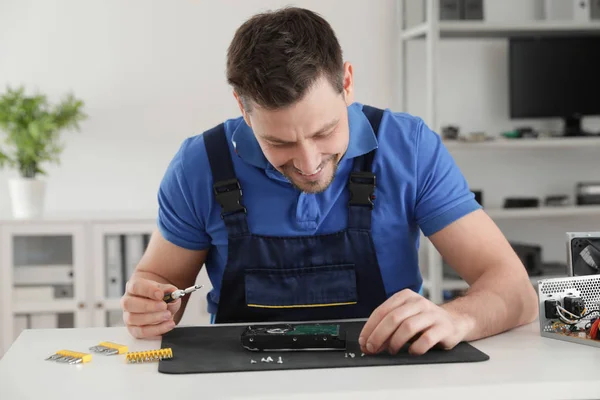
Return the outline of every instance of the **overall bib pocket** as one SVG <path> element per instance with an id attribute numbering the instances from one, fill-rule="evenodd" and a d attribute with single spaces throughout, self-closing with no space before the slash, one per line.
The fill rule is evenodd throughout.
<path id="1" fill-rule="evenodd" d="M 265 308 L 298 308 L 327 307 L 357 304 L 357 286 L 355 268 L 353 264 L 332 265 L 289 269 L 264 269 L 258 268 L 245 270 L 245 285 L 246 303 L 248 307 Z"/>

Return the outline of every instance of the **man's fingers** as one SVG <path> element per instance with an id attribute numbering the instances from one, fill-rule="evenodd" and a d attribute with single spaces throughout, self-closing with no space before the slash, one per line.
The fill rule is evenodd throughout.
<path id="1" fill-rule="evenodd" d="M 435 314 L 431 313 L 422 313 L 412 316 L 403 321 L 393 335 L 388 346 L 388 349 L 391 354 L 397 354 L 400 349 L 409 341 L 420 333 L 429 328 L 435 323 Z"/>
<path id="2" fill-rule="evenodd" d="M 173 315 L 170 311 L 157 311 L 159 312 L 145 313 L 139 313 L 123 312 L 123 319 L 126 325 L 133 325 L 137 326 L 152 325 L 158 324 L 172 319 Z"/>
<path id="3" fill-rule="evenodd" d="M 127 327 L 131 335 L 139 339 L 145 339 L 160 336 L 167 332 L 171 330 L 175 327 L 175 322 L 172 320 L 171 320 L 155 325 L 148 325 L 142 326 L 128 325 Z"/>
<path id="4" fill-rule="evenodd" d="M 160 288 L 158 282 L 152 281 L 145 279 L 138 278 L 134 278 L 127 282 L 126 287 L 126 292 L 132 295 L 141 297 L 145 297 L 151 299 L 162 300 L 164 294 Z"/>
<path id="5" fill-rule="evenodd" d="M 160 283 L 146 279 L 140 278 L 134 278 L 127 282 L 126 288 L 126 292 L 132 295 L 141 297 L 145 297 L 151 299 L 162 300 L 165 294 L 174 291 L 178 289 L 175 286 L 167 284 Z"/>
<path id="6" fill-rule="evenodd" d="M 392 310 L 400 306 L 417 294 L 409 289 L 405 289 L 397 293 L 375 309 L 363 327 L 359 336 L 359 343 L 361 347 L 365 347 L 367 343 L 367 339 L 371 336 L 374 330 L 387 315 Z"/>
<path id="7" fill-rule="evenodd" d="M 386 315 L 372 332 L 370 336 L 366 337 L 366 343 L 363 349 L 361 345 L 361 351 L 371 354 L 379 352 L 386 341 L 391 338 L 394 333 L 398 328 L 406 319 L 415 315 L 422 311 L 422 302 L 411 302 L 405 303 L 397 308 L 393 309 Z"/>
<path id="8" fill-rule="evenodd" d="M 167 310 L 167 305 L 164 301 L 160 300 L 153 300 L 146 298 L 133 296 L 129 295 L 126 295 L 121 298 L 121 306 L 123 310 L 128 312 L 135 313 L 149 313 Z"/>
<path id="9" fill-rule="evenodd" d="M 419 355 L 424 354 L 437 344 L 444 339 L 444 337 L 448 334 L 443 324 L 434 325 L 429 329 L 422 333 L 418 339 L 414 341 L 408 350 L 410 354 Z"/>
<path id="10" fill-rule="evenodd" d="M 167 310 L 173 315 L 177 313 L 181 306 L 181 297 L 173 302 L 167 304 Z"/>

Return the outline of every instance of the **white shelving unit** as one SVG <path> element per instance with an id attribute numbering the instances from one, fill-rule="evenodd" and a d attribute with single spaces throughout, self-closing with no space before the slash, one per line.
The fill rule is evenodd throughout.
<path id="1" fill-rule="evenodd" d="M 404 14 L 406 0 L 398 0 L 397 5 L 398 20 L 400 24 L 399 42 L 400 50 L 400 83 L 401 99 L 400 110 L 406 110 L 407 100 L 407 40 L 424 40 L 426 56 L 425 71 L 426 80 L 425 84 L 426 108 L 424 118 L 427 124 L 437 132 L 441 132 L 438 117 L 437 92 L 438 88 L 437 73 L 440 66 L 438 60 L 440 41 L 449 38 L 477 39 L 486 38 L 508 38 L 522 36 L 540 36 L 556 34 L 569 35 L 591 34 L 600 36 L 600 21 L 581 22 L 573 21 L 531 21 L 515 23 L 508 21 L 502 23 L 481 21 L 439 21 L 439 0 L 426 0 L 425 22 L 406 28 Z M 523 149 L 600 147 L 600 139 L 592 138 L 563 138 L 542 140 L 497 140 L 477 143 L 457 142 L 445 142 L 449 151 L 458 150 L 511 149 L 523 148 Z M 425 281 L 424 287 L 428 290 L 430 299 L 436 303 L 443 303 L 443 290 L 464 289 L 467 285 L 461 280 L 444 280 L 442 258 L 430 241 L 426 239 L 421 241 L 425 251 L 428 268 L 428 277 Z M 493 219 L 547 218 L 577 216 L 600 216 L 600 207 L 576 207 L 548 208 L 518 210 L 510 209 L 486 210 Z M 536 282 L 538 278 L 532 278 L 532 283 Z"/>

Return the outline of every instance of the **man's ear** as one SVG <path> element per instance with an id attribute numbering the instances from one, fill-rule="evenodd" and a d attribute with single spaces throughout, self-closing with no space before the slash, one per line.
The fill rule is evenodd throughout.
<path id="1" fill-rule="evenodd" d="M 354 101 L 354 89 L 353 72 L 353 68 L 350 62 L 345 62 L 344 65 L 343 89 L 344 98 L 347 106 L 350 106 Z"/>
<path id="2" fill-rule="evenodd" d="M 251 128 L 251 124 L 249 116 L 247 112 L 239 95 L 234 91 L 233 94 L 235 98 L 239 108 L 246 123 Z"/>

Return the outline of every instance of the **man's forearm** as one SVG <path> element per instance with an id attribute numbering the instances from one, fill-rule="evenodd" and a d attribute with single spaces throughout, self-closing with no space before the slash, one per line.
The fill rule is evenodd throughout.
<path id="1" fill-rule="evenodd" d="M 538 313 L 537 295 L 533 287 L 527 278 L 526 274 L 518 275 L 506 273 L 503 268 L 494 268 L 485 273 L 471 286 L 466 295 L 442 305 L 444 309 L 457 316 L 465 324 L 466 334 L 465 340 L 470 341 L 497 334 L 521 325 L 529 323 L 535 319 Z"/>
<path id="2" fill-rule="evenodd" d="M 161 283 L 177 286 L 177 284 L 168 280 L 160 275 L 151 272 L 137 269 L 133 275 L 136 276 Z M 173 318 L 176 324 L 178 324 L 182 317 L 189 299 L 189 296 L 185 296 L 180 298 L 181 304 L 180 308 Z"/>

